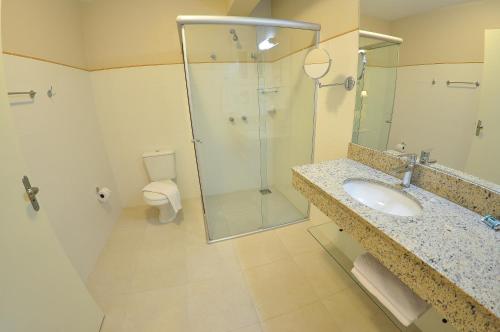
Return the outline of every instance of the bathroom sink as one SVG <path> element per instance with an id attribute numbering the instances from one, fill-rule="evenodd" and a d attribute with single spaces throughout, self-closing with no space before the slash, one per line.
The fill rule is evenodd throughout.
<path id="1" fill-rule="evenodd" d="M 349 179 L 344 182 L 343 187 L 348 194 L 358 201 L 371 208 L 388 214 L 400 216 L 414 216 L 422 212 L 422 207 L 416 200 L 406 193 L 393 187 L 384 183 L 370 180 L 360 179 Z"/>

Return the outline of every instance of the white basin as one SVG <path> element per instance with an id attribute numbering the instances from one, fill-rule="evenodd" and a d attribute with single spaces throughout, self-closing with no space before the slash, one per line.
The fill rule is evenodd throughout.
<path id="1" fill-rule="evenodd" d="M 420 214 L 422 210 L 421 204 L 406 193 L 400 190 L 394 188 L 384 183 L 361 179 L 349 179 L 344 182 L 343 186 L 346 192 L 356 200 L 373 209 L 389 214 L 400 216 L 414 216 Z"/>

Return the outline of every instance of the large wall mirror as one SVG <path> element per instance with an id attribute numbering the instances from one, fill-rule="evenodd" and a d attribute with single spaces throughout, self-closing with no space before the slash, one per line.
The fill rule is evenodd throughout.
<path id="1" fill-rule="evenodd" d="M 431 151 L 430 166 L 467 177 L 471 175 L 482 179 L 484 184 L 498 189 L 500 182 L 500 0 L 430 0 L 409 2 L 397 0 L 361 0 L 360 38 L 359 43 L 357 96 L 352 141 L 358 144 L 384 151 L 401 150 L 405 147 L 407 152 Z"/>

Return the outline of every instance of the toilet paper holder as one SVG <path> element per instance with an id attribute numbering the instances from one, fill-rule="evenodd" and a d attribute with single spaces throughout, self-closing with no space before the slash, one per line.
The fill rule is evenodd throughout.
<path id="1" fill-rule="evenodd" d="M 98 186 L 96 186 L 96 194 L 98 201 L 102 203 L 108 201 L 109 198 L 111 194 L 111 190 L 105 187 L 101 188 Z"/>

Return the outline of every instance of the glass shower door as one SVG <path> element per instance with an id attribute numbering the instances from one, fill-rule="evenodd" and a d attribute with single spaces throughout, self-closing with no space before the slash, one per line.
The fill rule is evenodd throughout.
<path id="1" fill-rule="evenodd" d="M 191 97 L 191 118 L 196 145 L 196 151 L 207 226 L 210 241 L 252 231 L 261 228 L 260 184 L 261 180 L 260 173 L 259 110 L 257 100 L 257 69 L 251 55 L 255 52 L 255 26 L 206 25 L 185 26 Z"/>

